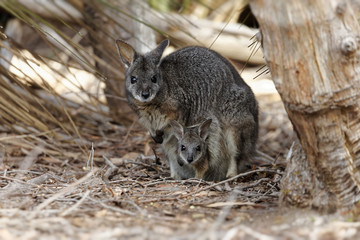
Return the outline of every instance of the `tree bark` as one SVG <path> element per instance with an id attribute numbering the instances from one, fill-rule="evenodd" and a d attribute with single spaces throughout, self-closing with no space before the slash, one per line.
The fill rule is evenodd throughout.
<path id="1" fill-rule="evenodd" d="M 360 27 L 350 1 L 338 0 L 253 0 L 250 2 L 252 10 L 260 25 L 260 36 L 264 55 L 271 72 L 276 87 L 282 98 L 290 119 L 299 138 L 306 156 L 289 156 L 290 160 L 287 170 L 287 175 L 283 182 L 283 194 L 282 198 L 286 203 L 299 204 L 303 206 L 323 207 L 327 209 L 351 206 L 360 199 L 360 76 L 360 65 L 359 61 Z M 296 153 L 301 155 L 303 151 L 295 146 Z"/>

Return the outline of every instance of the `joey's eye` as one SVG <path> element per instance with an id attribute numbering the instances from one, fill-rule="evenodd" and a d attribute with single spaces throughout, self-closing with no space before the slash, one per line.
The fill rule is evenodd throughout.
<path id="1" fill-rule="evenodd" d="M 155 74 L 151 79 L 152 82 L 155 83 L 157 82 L 157 78 Z"/>
<path id="2" fill-rule="evenodd" d="M 199 146 L 197 146 L 196 149 L 196 151 L 201 151 L 201 147 Z"/>
<path id="3" fill-rule="evenodd" d="M 181 151 L 185 151 L 186 149 L 187 148 L 183 145 L 181 145 Z"/>
<path id="4" fill-rule="evenodd" d="M 131 76 L 130 80 L 131 84 L 135 84 L 137 82 L 137 78 L 135 76 Z"/>

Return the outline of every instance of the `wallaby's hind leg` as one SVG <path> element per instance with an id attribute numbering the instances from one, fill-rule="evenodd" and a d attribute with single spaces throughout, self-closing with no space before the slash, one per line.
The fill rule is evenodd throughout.
<path id="1" fill-rule="evenodd" d="M 256 124 L 253 117 L 249 115 L 248 117 L 243 120 L 242 124 L 237 126 L 237 138 L 238 136 L 237 143 L 238 154 L 237 159 L 237 169 L 238 173 L 245 172 L 250 164 L 250 158 L 254 152 L 255 151 L 255 147 L 257 136 L 257 122 Z"/>
<path id="2" fill-rule="evenodd" d="M 230 129 L 229 129 L 225 131 L 225 142 L 226 142 L 225 146 L 228 154 L 228 158 L 229 162 L 228 169 L 226 174 L 226 178 L 230 178 L 235 176 L 238 174 L 237 169 L 238 169 L 237 164 L 237 157 L 238 153 L 237 146 L 236 137 L 234 136 L 234 132 Z"/>

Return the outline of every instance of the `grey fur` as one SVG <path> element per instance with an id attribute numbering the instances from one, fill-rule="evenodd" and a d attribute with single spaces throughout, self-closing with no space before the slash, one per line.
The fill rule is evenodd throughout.
<path id="1" fill-rule="evenodd" d="M 182 167 L 177 163 L 177 141 L 168 122 L 172 119 L 177 121 L 183 126 L 190 126 L 198 123 L 202 116 L 208 116 L 218 122 L 218 127 L 209 134 L 208 146 L 209 152 L 209 165 L 214 171 L 207 171 L 205 178 L 213 180 L 220 180 L 238 173 L 242 165 L 248 161 L 250 156 L 254 151 L 258 133 L 258 109 L 257 102 L 251 89 L 243 80 L 233 66 L 224 58 L 214 51 L 201 47 L 189 47 L 183 48 L 167 56 L 160 60 L 163 52 L 169 42 L 165 40 L 154 50 L 144 55 L 140 55 L 129 45 L 118 39 L 117 44 L 121 58 L 127 67 L 126 76 L 126 83 L 127 97 L 130 105 L 139 116 L 139 120 L 149 131 L 156 142 L 161 143 L 170 162 L 171 176 L 177 178 L 187 178 L 195 176 L 195 170 L 186 165 Z M 130 78 L 136 77 L 135 83 Z"/>

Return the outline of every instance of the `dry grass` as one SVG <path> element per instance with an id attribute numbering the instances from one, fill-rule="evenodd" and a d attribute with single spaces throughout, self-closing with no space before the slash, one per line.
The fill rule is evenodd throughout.
<path id="1" fill-rule="evenodd" d="M 289 125 L 285 113 L 278 110 L 273 112 L 269 106 L 282 106 L 277 103 L 262 106 L 261 121 L 261 132 L 259 147 L 261 151 L 277 159 L 278 164 L 259 166 L 248 172 L 231 179 L 215 183 L 192 179 L 180 181 L 169 178 L 169 171 L 158 147 L 153 144 L 148 134 L 137 125 L 127 128 L 105 121 L 100 121 L 95 125 L 80 126 L 74 117 L 74 121 L 82 135 L 83 143 L 87 150 L 84 154 L 73 142 L 48 144 L 38 136 L 31 134 L 3 134 L 0 141 L 5 153 L 1 158 L 0 169 L 0 226 L 0 239 L 57 239 L 61 238 L 74 239 L 244 239 L 307 239 L 311 236 L 318 238 L 329 236 L 339 239 L 350 239 L 357 235 L 360 224 L 353 222 L 335 221 L 344 217 L 337 215 L 323 217 L 313 211 L 303 214 L 277 207 L 280 192 L 279 185 L 284 167 L 284 158 L 292 138 L 283 138 L 290 133 L 272 129 L 269 119 L 278 119 L 285 130 Z M 281 146 L 287 146 L 282 148 L 283 152 L 268 150 Z M 60 128 L 56 133 L 63 134 Z M 282 144 L 267 144 L 273 142 Z"/>

